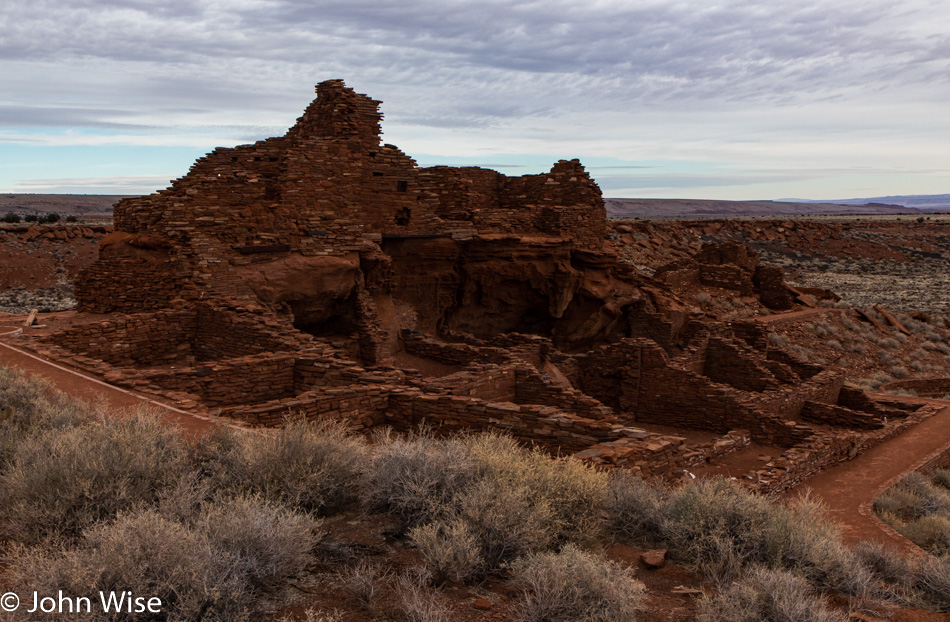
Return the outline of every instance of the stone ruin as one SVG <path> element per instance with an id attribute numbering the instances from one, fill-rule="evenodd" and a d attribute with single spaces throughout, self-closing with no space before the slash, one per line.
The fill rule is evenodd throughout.
<path id="1" fill-rule="evenodd" d="M 758 256 L 741 245 L 706 245 L 694 259 L 669 266 L 648 278 L 608 248 L 605 209 L 600 190 L 577 160 L 559 161 L 546 174 L 511 177 L 478 167 L 421 167 L 392 144 L 380 144 L 380 103 L 332 79 L 317 86 L 317 98 L 284 136 L 207 154 L 166 190 L 117 204 L 114 231 L 101 241 L 99 260 L 81 274 L 75 289 L 84 321 L 33 342 L 32 348 L 119 385 L 159 396 L 181 408 L 228 417 L 252 425 L 279 425 L 289 413 L 346 419 L 358 430 L 387 426 L 405 432 L 424 422 L 441 431 L 488 428 L 506 430 L 518 439 L 595 462 L 664 476 L 702 467 L 754 444 L 776 448 L 780 456 L 746 474 L 748 484 L 764 490 L 781 490 L 892 435 L 921 415 L 844 387 L 842 372 L 805 362 L 769 344 L 762 326 L 753 322 L 713 323 L 675 292 L 693 282 L 757 298 L 768 307 L 784 309 L 794 304 L 777 268 L 758 267 Z"/>

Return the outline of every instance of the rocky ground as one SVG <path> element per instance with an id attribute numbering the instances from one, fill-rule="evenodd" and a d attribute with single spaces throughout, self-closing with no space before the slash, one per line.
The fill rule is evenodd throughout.
<path id="1" fill-rule="evenodd" d="M 31 290 L 22 286 L 0 291 L 0 311 L 19 314 L 28 313 L 34 308 L 43 313 L 68 309 L 76 305 L 76 301 L 73 295 L 73 290 L 71 284 Z"/>
<path id="2" fill-rule="evenodd" d="M 706 241 L 736 241 L 746 243 L 761 254 L 762 263 L 784 267 L 792 285 L 832 289 L 849 305 L 864 308 L 876 304 L 907 313 L 919 312 L 950 316 L 950 299 L 947 295 L 946 276 L 950 271 L 950 215 L 933 215 L 925 217 L 888 216 L 872 217 L 816 217 L 805 220 L 738 219 L 722 220 L 613 221 L 613 237 L 618 251 L 641 269 L 650 272 L 661 266 L 694 253 Z"/>

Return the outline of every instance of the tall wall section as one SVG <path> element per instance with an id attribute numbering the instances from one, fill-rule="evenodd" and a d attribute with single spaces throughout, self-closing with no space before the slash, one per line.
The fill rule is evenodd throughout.
<path id="1" fill-rule="evenodd" d="M 549 173 L 512 178 L 483 168 L 417 167 L 416 162 L 393 145 L 380 143 L 380 102 L 346 87 L 341 79 L 319 83 L 316 98 L 286 135 L 233 148 L 219 148 L 199 159 L 185 176 L 175 180 L 169 188 L 148 196 L 121 201 L 115 208 L 116 231 L 165 243 L 148 265 L 162 264 L 175 285 L 154 287 L 160 294 L 152 306 L 159 307 L 186 283 L 197 285 L 187 291 L 251 298 L 260 295 L 248 282 L 245 267 L 298 255 L 318 267 L 320 257 L 347 257 L 387 238 L 446 237 L 461 238 L 499 234 L 561 238 L 579 249 L 598 252 L 604 247 L 605 211 L 600 191 L 577 160 L 557 162 Z M 129 260 L 106 254 L 81 280 L 95 278 L 96 287 L 78 287 L 79 306 L 88 310 L 106 310 L 98 292 L 118 292 L 143 279 L 129 279 Z M 109 310 L 136 310 L 141 301 L 109 303 Z M 163 274 L 152 268 L 148 280 L 161 279 Z"/>

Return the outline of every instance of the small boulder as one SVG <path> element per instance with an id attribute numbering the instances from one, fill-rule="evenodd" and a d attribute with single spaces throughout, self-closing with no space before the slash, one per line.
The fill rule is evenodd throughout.
<path id="1" fill-rule="evenodd" d="M 473 602 L 473 608 L 480 610 L 491 610 L 491 604 L 488 600 L 481 598 L 476 598 Z"/>
<path id="2" fill-rule="evenodd" d="M 640 561 L 647 569 L 654 570 L 658 569 L 664 566 L 668 551 L 665 549 L 648 550 L 640 555 Z"/>

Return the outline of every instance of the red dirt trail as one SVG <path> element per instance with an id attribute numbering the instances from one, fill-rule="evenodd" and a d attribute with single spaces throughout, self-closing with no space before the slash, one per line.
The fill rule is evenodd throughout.
<path id="1" fill-rule="evenodd" d="M 127 390 L 121 389 L 19 350 L 5 342 L 18 329 L 10 326 L 0 326 L 0 365 L 19 369 L 30 375 L 44 376 L 58 389 L 66 394 L 92 402 L 103 400 L 110 406 L 121 409 L 146 405 L 160 409 L 165 420 L 179 426 L 185 434 L 194 435 L 208 431 L 215 425 L 213 420 L 182 411 Z"/>
<path id="2" fill-rule="evenodd" d="M 927 419 L 853 459 L 828 469 L 788 491 L 785 496 L 790 497 L 806 491 L 826 504 L 829 517 L 842 525 L 845 541 L 854 544 L 861 540 L 874 540 L 907 552 L 922 553 L 920 549 L 904 538 L 874 515 L 872 505 L 876 497 L 906 474 L 919 468 L 931 458 L 950 450 L 950 401 L 927 399 L 901 398 L 913 403 L 944 405 L 942 409 Z M 894 400 L 895 395 L 880 396 Z"/>

